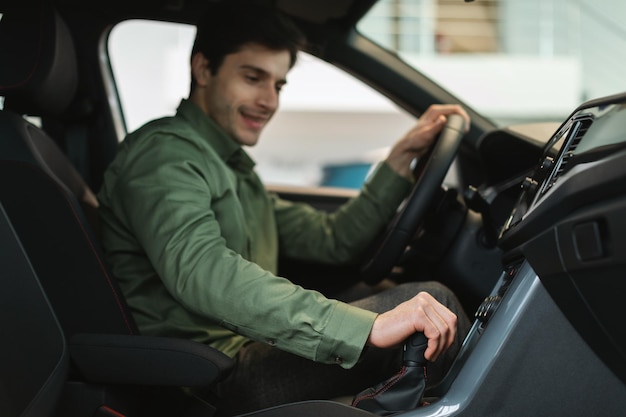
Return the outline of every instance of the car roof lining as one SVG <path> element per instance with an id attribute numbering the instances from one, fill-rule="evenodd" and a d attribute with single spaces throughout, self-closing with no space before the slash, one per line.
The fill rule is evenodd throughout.
<path id="1" fill-rule="evenodd" d="M 171 21 L 174 14 L 180 23 L 187 23 L 194 24 L 199 12 L 203 10 L 208 4 L 217 0 L 112 0 L 86 3 L 81 0 L 55 0 L 54 4 L 59 10 L 68 9 L 77 10 L 81 8 L 91 12 L 96 11 L 102 12 L 112 20 L 125 20 L 131 18 L 166 18 Z M 341 21 L 345 25 L 352 25 L 377 1 L 373 0 L 314 0 L 264 0 L 269 3 L 274 4 L 287 14 L 299 20 L 315 24 L 324 24 L 330 21 Z"/>
<path id="2" fill-rule="evenodd" d="M 304 0 L 276 0 L 276 6 L 287 14 L 297 18 L 310 21 L 316 23 L 323 23 L 329 20 L 340 20 L 347 15 L 354 1 L 352 0 L 318 0 L 317 7 L 311 7 L 312 2 Z"/>

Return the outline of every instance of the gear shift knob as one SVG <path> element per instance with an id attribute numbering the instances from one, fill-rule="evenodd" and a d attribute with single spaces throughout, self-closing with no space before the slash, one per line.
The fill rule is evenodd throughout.
<path id="1" fill-rule="evenodd" d="M 386 380 L 357 394 L 353 400 L 352 405 L 358 408 L 366 410 L 378 415 L 384 416 L 414 409 L 423 405 L 423 397 L 426 386 L 426 366 L 427 362 L 424 356 L 428 341 L 423 333 L 417 333 L 408 338 L 403 347 L 402 366 L 397 374 Z"/>
<path id="2" fill-rule="evenodd" d="M 403 348 L 403 365 L 409 367 L 414 367 L 418 366 L 421 367 L 425 366 L 427 362 L 424 356 L 424 354 L 428 344 L 428 340 L 424 334 L 420 332 L 421 333 L 416 333 L 407 340 Z"/>

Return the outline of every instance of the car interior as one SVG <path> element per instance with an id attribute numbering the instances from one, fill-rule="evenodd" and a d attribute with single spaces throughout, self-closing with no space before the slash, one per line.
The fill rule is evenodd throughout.
<path id="1" fill-rule="evenodd" d="M 359 263 L 334 269 L 281 258 L 281 274 L 305 286 L 322 278 L 330 290 L 337 277 L 349 275 L 373 285 L 381 280 L 439 279 L 455 291 L 474 323 L 451 369 L 440 385 L 427 389 L 428 404 L 410 409 L 395 409 L 387 414 L 418 416 L 622 415 L 626 405 L 626 336 L 620 307 L 626 284 L 622 279 L 626 247 L 626 92 L 583 102 L 559 125 L 499 127 L 468 106 L 472 124 L 467 133 L 459 120 L 451 117 L 431 152 L 416 164 L 416 185 L 392 222 Z M 206 345 L 189 340 L 141 335 L 105 259 L 99 240 L 96 194 L 106 167 L 114 156 L 118 142 L 119 103 L 110 95 L 111 81 L 101 70 L 101 46 L 112 24 L 134 18 L 193 23 L 207 3 L 201 0 L 116 0 L 97 2 L 35 0 L 0 6 L 0 97 L 4 98 L 0 114 L 0 292 L 1 326 L 4 342 L 0 347 L 0 416 L 219 416 L 218 400 L 210 394 L 210 386 L 228 374 L 233 359 Z M 356 23 L 377 1 L 275 0 L 274 4 L 292 17 L 307 36 L 310 53 L 361 78 L 417 117 L 432 103 L 461 101 L 355 30 Z M 293 403 L 251 413 L 260 416 L 374 416 L 339 399 Z M 271 189 L 283 198 L 306 202 L 330 212 L 351 197 L 354 192 L 284 187 Z M 455 189 L 442 186 L 443 178 L 454 163 L 461 182 Z"/>

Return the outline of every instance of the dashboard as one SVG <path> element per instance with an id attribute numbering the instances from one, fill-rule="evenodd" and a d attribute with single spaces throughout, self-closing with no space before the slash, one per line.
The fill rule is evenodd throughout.
<path id="1" fill-rule="evenodd" d="M 623 323 L 624 312 L 621 307 L 626 289 L 626 278 L 623 273 L 626 262 L 626 95 L 622 94 L 588 102 L 579 107 L 560 127 L 545 146 L 542 157 L 532 175 L 525 179 L 518 203 L 503 228 L 499 242 L 509 258 L 508 264 L 522 258 L 531 265 L 552 298 L 585 341 L 622 382 L 626 383 L 626 327 Z"/>
<path id="2" fill-rule="evenodd" d="M 623 176 L 623 169 L 619 169 L 619 164 L 622 159 L 619 152 L 626 149 L 626 98 L 623 94 L 582 104 L 559 128 L 545 146 L 541 159 L 531 175 L 526 177 L 522 185 L 523 191 L 517 204 L 502 231 L 502 237 L 515 234 L 514 231 L 520 223 L 531 223 L 540 217 L 543 226 L 555 220 L 554 216 L 546 216 L 546 212 L 558 207 L 558 216 L 562 216 L 566 211 L 619 192 L 622 187 L 613 187 Z M 508 246 L 507 238 L 502 242 Z"/>
<path id="3" fill-rule="evenodd" d="M 476 311 L 476 319 L 451 370 L 438 389 L 438 400 L 410 414 L 415 416 L 556 415 L 580 416 L 597 415 L 622 415 L 626 405 L 626 330 L 623 305 L 626 292 L 626 122 L 626 93 L 587 102 L 578 107 L 551 135 L 543 147 L 534 167 L 527 171 L 514 206 L 500 231 L 497 244 L 502 252 L 502 272 L 492 291 Z"/>

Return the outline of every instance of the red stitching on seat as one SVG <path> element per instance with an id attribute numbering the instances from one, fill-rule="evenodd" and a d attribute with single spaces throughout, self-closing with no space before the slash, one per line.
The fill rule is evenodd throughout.
<path id="1" fill-rule="evenodd" d="M 126 417 L 125 415 L 118 412 L 114 410 L 109 407 L 105 406 L 101 406 L 100 409 L 109 414 L 116 417 Z"/>
<path id="2" fill-rule="evenodd" d="M 99 266 L 105 276 L 107 283 L 114 297 L 128 330 L 130 334 L 134 334 L 133 329 L 125 313 L 124 309 L 108 273 L 90 238 L 88 233 L 85 229 L 81 220 L 78 214 L 75 210 L 72 204 L 68 201 L 70 208 L 90 247 L 94 255 L 97 260 Z M 67 201 L 68 199 L 64 193 L 64 197 Z"/>

